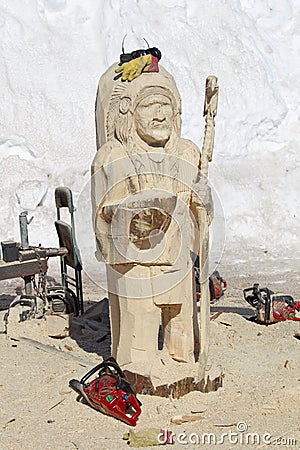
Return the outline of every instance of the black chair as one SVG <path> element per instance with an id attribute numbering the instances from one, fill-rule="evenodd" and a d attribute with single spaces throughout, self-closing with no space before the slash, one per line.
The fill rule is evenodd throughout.
<path id="1" fill-rule="evenodd" d="M 72 191 L 66 187 L 59 187 L 55 189 L 55 200 L 57 211 L 57 220 L 55 221 L 55 225 L 59 240 L 60 247 L 64 247 L 68 249 L 68 254 L 61 257 L 61 279 L 63 288 L 70 291 L 69 285 L 75 287 L 76 291 L 76 314 L 84 312 L 83 301 L 82 274 L 82 264 L 79 250 L 76 242 L 75 233 L 74 209 Z M 60 212 L 61 208 L 68 208 L 71 218 L 71 225 L 61 220 L 61 214 Z M 74 275 L 73 277 L 68 274 L 68 267 L 74 268 Z"/>

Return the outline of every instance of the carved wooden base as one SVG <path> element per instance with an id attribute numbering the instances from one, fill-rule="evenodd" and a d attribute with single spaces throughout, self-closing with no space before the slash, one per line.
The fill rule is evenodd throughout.
<path id="1" fill-rule="evenodd" d="M 154 395 L 162 397 L 170 397 L 174 399 L 177 399 L 188 393 L 193 391 L 210 392 L 215 391 L 223 385 L 223 380 L 224 376 L 222 373 L 211 381 L 209 375 L 207 379 L 197 382 L 194 377 L 186 377 L 169 384 L 162 384 L 155 387 L 154 386 L 150 376 L 146 376 L 126 370 L 123 371 L 127 379 L 131 384 L 134 390 L 138 394 L 143 394 Z"/>

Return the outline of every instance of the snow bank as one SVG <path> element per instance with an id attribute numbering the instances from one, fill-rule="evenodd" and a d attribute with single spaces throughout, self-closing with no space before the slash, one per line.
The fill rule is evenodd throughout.
<path id="1" fill-rule="evenodd" d="M 194 0 L 44 0 L 17 0 L 0 2 L 0 46 L 3 63 L 0 68 L 1 96 L 0 122 L 1 126 L 0 147 L 1 173 L 0 240 L 19 237 L 18 214 L 26 208 L 35 219 L 30 226 L 30 243 L 57 244 L 53 222 L 55 217 L 54 190 L 57 185 L 67 185 L 74 191 L 75 202 L 88 180 L 90 167 L 95 151 L 94 104 L 98 80 L 102 72 L 119 57 L 123 37 L 126 32 L 125 51 L 144 46 L 143 37 L 153 46 L 159 47 L 163 54 L 162 63 L 175 77 L 183 100 L 183 134 L 201 146 L 204 127 L 202 115 L 205 77 L 213 73 L 219 77 L 220 92 L 214 155 L 210 170 L 210 178 L 221 200 L 226 218 L 226 246 L 246 255 L 249 247 L 257 247 L 286 256 L 296 249 L 300 229 L 298 192 L 300 183 L 299 112 L 299 18 L 300 8 L 298 0 L 230 0 L 199 1 Z"/>

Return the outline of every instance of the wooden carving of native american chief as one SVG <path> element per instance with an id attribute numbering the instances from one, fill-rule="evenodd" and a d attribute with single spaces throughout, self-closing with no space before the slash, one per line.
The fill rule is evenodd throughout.
<path id="1" fill-rule="evenodd" d="M 193 263 L 193 254 L 200 254 L 200 265 L 203 270 L 208 254 L 208 226 L 212 217 L 212 201 L 205 177 L 201 177 L 201 157 L 199 148 L 191 141 L 181 138 L 181 100 L 173 77 L 161 66 L 158 72 L 142 74 L 129 82 L 115 79 L 116 64 L 107 70 L 100 79 L 96 103 L 97 152 L 92 165 L 92 196 L 94 229 L 97 245 L 98 259 L 106 263 L 112 339 L 112 354 L 120 364 L 153 360 L 158 355 L 158 333 L 161 324 L 163 346 L 175 361 L 194 362 L 199 346 L 199 329 L 197 320 Z M 201 288 L 202 301 L 209 305 L 208 282 L 204 279 Z M 206 317 L 202 322 L 206 328 L 209 309 L 203 307 Z"/>

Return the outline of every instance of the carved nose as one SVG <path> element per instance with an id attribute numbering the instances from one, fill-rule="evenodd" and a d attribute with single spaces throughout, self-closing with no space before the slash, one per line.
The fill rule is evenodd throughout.
<path id="1" fill-rule="evenodd" d="M 156 110 L 155 115 L 155 119 L 161 121 L 163 121 L 165 118 L 165 116 L 163 112 L 163 108 L 159 105 Z"/>

